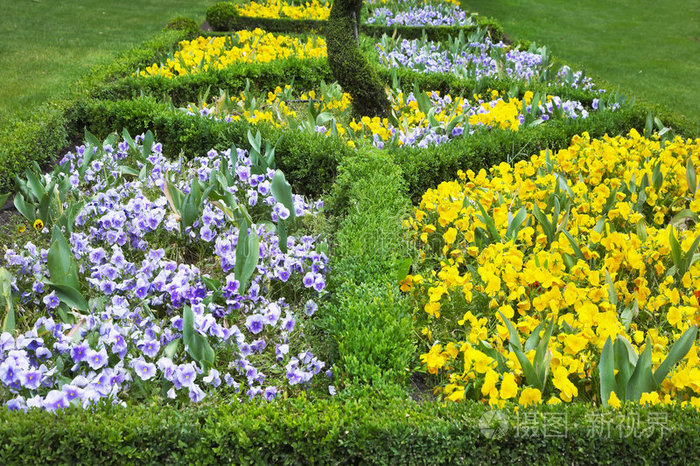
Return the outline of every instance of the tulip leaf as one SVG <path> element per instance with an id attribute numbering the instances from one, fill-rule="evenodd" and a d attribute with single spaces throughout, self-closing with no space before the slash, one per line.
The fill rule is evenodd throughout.
<path id="1" fill-rule="evenodd" d="M 604 407 L 607 407 L 611 392 L 616 391 L 616 383 L 614 371 L 615 367 L 615 362 L 613 350 L 613 344 L 609 336 L 604 345 L 598 367 L 600 383 L 600 393 L 601 401 Z M 624 397 L 624 393 L 620 395 Z"/>
<path id="2" fill-rule="evenodd" d="M 652 347 L 651 341 L 648 337 L 644 351 L 640 355 L 634 370 L 627 384 L 626 401 L 639 401 L 642 393 L 651 392 L 657 389 L 657 385 L 654 379 L 651 367 Z"/>
<path id="3" fill-rule="evenodd" d="M 80 292 L 74 287 L 70 285 L 52 282 L 53 281 L 46 281 L 45 284 L 51 287 L 62 302 L 71 307 L 86 313 L 91 312 L 88 303 Z"/>
<path id="4" fill-rule="evenodd" d="M 659 386 L 675 364 L 679 362 L 688 352 L 694 343 L 697 335 L 698 326 L 693 325 L 677 340 L 671 348 L 667 356 L 654 373 L 654 379 Z"/>
<path id="5" fill-rule="evenodd" d="M 79 290 L 78 270 L 77 265 L 69 244 L 58 226 L 54 226 L 52 234 L 51 246 L 49 250 L 47 260 L 51 281 L 56 284 L 66 285 Z"/>

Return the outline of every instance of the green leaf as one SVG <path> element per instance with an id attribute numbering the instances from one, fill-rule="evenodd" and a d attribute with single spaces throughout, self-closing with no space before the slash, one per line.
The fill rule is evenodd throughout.
<path id="1" fill-rule="evenodd" d="M 119 172 L 123 175 L 128 175 L 136 177 L 138 177 L 140 172 L 137 170 L 131 167 L 123 165 L 119 165 Z"/>
<path id="2" fill-rule="evenodd" d="M 675 342 L 667 356 L 654 373 L 654 379 L 657 385 L 660 385 L 675 364 L 679 362 L 689 351 L 696 339 L 698 329 L 696 325 L 693 325 Z"/>
<path id="3" fill-rule="evenodd" d="M 615 367 L 615 363 L 613 351 L 613 345 L 609 336 L 605 343 L 601 354 L 601 358 L 598 367 L 600 383 L 600 393 L 601 401 L 604 407 L 607 407 L 611 392 L 616 391 L 616 384 L 614 371 Z M 620 396 L 624 397 L 624 394 L 618 394 L 618 398 Z"/>
<path id="4" fill-rule="evenodd" d="M 51 281 L 56 284 L 66 285 L 79 290 L 78 270 L 76 262 L 69 245 L 58 226 L 53 226 L 51 246 L 49 250 L 47 260 Z"/>
<path id="5" fill-rule="evenodd" d="M 687 161 L 686 170 L 686 179 L 689 191 L 694 195 L 697 189 L 696 171 L 691 158 L 689 157 Z"/>
<path id="6" fill-rule="evenodd" d="M 671 250 L 671 254 L 673 262 L 675 266 L 680 271 L 682 267 L 682 252 L 681 247 L 678 241 L 675 236 L 672 226 L 669 226 L 669 239 Z"/>
<path id="7" fill-rule="evenodd" d="M 576 241 L 569 232 L 565 229 L 563 229 L 562 232 L 566 237 L 569 241 L 578 259 L 584 261 L 586 260 L 584 255 L 579 247 L 576 242 Z"/>
<path id="8" fill-rule="evenodd" d="M 128 143 L 129 147 L 133 150 L 135 149 L 135 143 L 133 139 L 126 128 L 123 128 L 122 135 L 123 139 Z"/>
<path id="9" fill-rule="evenodd" d="M 271 191 L 275 199 L 286 207 L 290 211 L 289 221 L 293 221 L 296 217 L 292 193 L 291 185 L 287 182 L 283 172 L 280 169 L 276 170 L 271 183 Z"/>
<path id="10" fill-rule="evenodd" d="M 176 353 L 179 346 L 181 340 L 180 339 L 176 339 L 174 340 L 168 344 L 164 350 L 164 356 L 172 360 L 174 357 Z"/>
<path id="11" fill-rule="evenodd" d="M 609 300 L 612 305 L 617 306 L 618 302 L 618 295 L 613 282 L 612 281 L 611 277 L 608 271 L 606 269 L 606 283 L 608 287 L 608 290 Z"/>
<path id="12" fill-rule="evenodd" d="M 154 140 L 154 135 L 150 130 L 146 132 L 143 141 L 142 150 L 142 154 L 143 160 L 150 156 Z"/>
<path id="13" fill-rule="evenodd" d="M 492 242 L 500 241 L 500 236 L 496 227 L 494 219 L 489 215 L 478 200 L 474 200 L 481 212 L 481 215 L 476 216 L 486 225 L 488 234 Z"/>
<path id="14" fill-rule="evenodd" d="M 536 203 L 533 206 L 533 213 L 538 222 L 542 227 L 544 232 L 548 239 L 548 242 L 551 242 L 553 238 L 554 232 L 553 226 L 549 221 L 546 216 L 539 208 Z"/>
<path id="15" fill-rule="evenodd" d="M 522 349 L 514 347 L 511 342 L 510 346 L 511 350 L 515 353 L 518 360 L 523 370 L 526 380 L 528 384 L 541 390 L 543 390 L 543 386 L 537 375 L 537 373 L 531 362 L 529 361 L 523 352 Z"/>
<path id="16" fill-rule="evenodd" d="M 657 389 L 657 385 L 654 379 L 651 368 L 652 346 L 650 339 L 647 339 L 645 350 L 640 355 L 635 368 L 628 382 L 626 397 L 626 401 L 639 401 L 642 393 L 650 392 Z"/>
<path id="17" fill-rule="evenodd" d="M 637 231 L 637 235 L 642 242 L 645 242 L 647 238 L 647 232 L 645 222 L 642 218 L 637 224 L 636 229 Z"/>
<path id="18" fill-rule="evenodd" d="M 404 258 L 396 261 L 395 267 L 396 277 L 396 281 L 400 283 L 406 278 L 410 270 L 411 264 L 412 263 L 411 258 Z"/>
<path id="19" fill-rule="evenodd" d="M 512 324 L 508 318 L 506 318 L 504 314 L 498 309 L 498 313 L 501 317 L 509 332 L 510 340 L 510 344 L 515 348 L 522 350 L 522 346 L 520 340 L 519 335 L 516 329 Z"/>
<path id="20" fill-rule="evenodd" d="M 517 240 L 517 235 L 523 223 L 527 217 L 527 210 L 523 206 L 510 220 L 505 236 L 506 242 L 512 240 Z"/>
<path id="21" fill-rule="evenodd" d="M 97 153 L 100 153 L 103 149 L 102 145 L 94 134 L 93 134 L 86 129 L 85 130 L 84 134 L 85 138 L 85 139 L 88 143 L 88 145 L 97 150 Z M 90 153 L 91 155 L 91 151 L 86 151 L 86 153 Z"/>
<path id="22" fill-rule="evenodd" d="M 618 372 L 615 376 L 615 391 L 619 398 L 624 402 L 626 395 L 628 382 L 636 365 L 637 357 L 635 350 L 631 346 L 627 347 L 628 341 L 619 335 L 613 345 L 614 359 L 614 367 L 618 369 Z M 630 360 L 630 350 L 634 355 L 634 361 Z"/>
<path id="23" fill-rule="evenodd" d="M 236 250 L 236 262 L 234 268 L 234 272 L 235 278 L 240 282 L 240 294 L 244 294 L 249 280 L 257 266 L 259 258 L 259 239 L 257 234 L 253 228 L 249 228 L 248 222 L 242 219 L 239 231 L 239 235 Z"/>
<path id="24" fill-rule="evenodd" d="M 63 303 L 73 308 L 77 309 L 86 313 L 91 312 L 88 303 L 79 291 L 75 287 L 65 284 L 58 283 L 50 281 L 45 281 L 44 283 L 52 288 Z"/>
<path id="25" fill-rule="evenodd" d="M 185 305 L 183 311 L 183 331 L 182 329 L 183 337 L 183 341 L 185 345 L 188 345 L 191 340 L 194 333 L 194 318 L 192 310 L 189 306 Z"/>
<path id="26" fill-rule="evenodd" d="M 34 223 L 36 219 L 36 208 L 34 204 L 30 204 L 26 202 L 24 197 L 21 193 L 17 193 L 14 198 L 14 204 L 16 208 L 30 223 Z"/>
<path id="27" fill-rule="evenodd" d="M 39 178 L 34 172 L 30 170 L 26 170 L 25 174 L 27 178 L 27 185 L 31 190 L 31 192 L 35 197 L 39 202 L 46 193 L 45 187 Z"/>
<path id="28" fill-rule="evenodd" d="M 5 204 L 7 201 L 7 200 L 11 194 L 12 193 L 8 193 L 3 195 L 1 193 L 0 196 L 0 208 L 2 208 Z"/>
<path id="29" fill-rule="evenodd" d="M 672 217 L 670 224 L 675 225 L 686 219 L 690 219 L 697 223 L 700 222 L 700 219 L 696 213 L 689 209 L 684 209 Z"/>
<path id="30" fill-rule="evenodd" d="M 6 315 L 3 321 L 2 327 L 2 331 L 13 332 L 16 327 L 14 306 L 12 294 L 12 276 L 6 268 L 0 268 L 0 297 L 5 301 Z"/>
<path id="31" fill-rule="evenodd" d="M 542 320 L 532 332 L 530 336 L 526 341 L 524 347 L 524 351 L 527 352 L 531 350 L 536 348 L 540 340 L 539 334 L 546 323 Z"/>

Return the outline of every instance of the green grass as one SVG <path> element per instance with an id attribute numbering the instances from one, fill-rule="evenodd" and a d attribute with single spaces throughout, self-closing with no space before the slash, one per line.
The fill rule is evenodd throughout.
<path id="1" fill-rule="evenodd" d="M 74 82 L 95 65 L 106 62 L 126 49 L 148 39 L 156 32 L 162 29 L 169 20 L 180 15 L 192 17 L 199 22 L 203 21 L 206 10 L 214 0 L 121 0 L 113 3 L 97 0 L 34 0 L 28 1 L 0 0 L 0 28 L 3 38 L 0 44 L 0 124 L 11 115 L 21 115 L 29 108 L 42 103 L 54 96 L 66 93 Z"/>
<path id="2" fill-rule="evenodd" d="M 509 39 L 533 40 L 549 46 L 555 55 L 583 69 L 590 75 L 600 77 L 615 86 L 649 102 L 659 104 L 687 117 L 700 129 L 700 0 L 687 0 L 683 2 L 672 0 L 637 0 L 633 2 L 611 2 L 603 0 L 590 0 L 574 3 L 564 0 L 552 0 L 545 2 L 533 0 L 472 0 L 463 2 L 463 8 L 500 20 Z"/>

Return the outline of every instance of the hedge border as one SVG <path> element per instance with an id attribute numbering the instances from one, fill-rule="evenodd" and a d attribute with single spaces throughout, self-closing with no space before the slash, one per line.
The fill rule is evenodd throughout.
<path id="1" fill-rule="evenodd" d="M 544 406 L 534 409 L 490 411 L 478 403 L 441 405 L 434 403 L 419 404 L 407 399 L 373 401 L 363 397 L 354 399 L 312 400 L 301 398 L 271 402 L 177 408 L 153 403 L 130 406 L 103 406 L 89 410 L 72 409 L 56 414 L 39 411 L 24 413 L 0 412 L 0 460 L 7 463 L 91 463 L 110 464 L 135 463 L 158 464 L 328 464 L 332 463 L 413 464 L 554 463 L 585 464 L 696 463 L 700 460 L 699 413 L 691 409 L 677 409 L 626 407 L 621 411 L 590 409 L 581 405 Z M 490 418 L 498 423 L 487 423 Z"/>

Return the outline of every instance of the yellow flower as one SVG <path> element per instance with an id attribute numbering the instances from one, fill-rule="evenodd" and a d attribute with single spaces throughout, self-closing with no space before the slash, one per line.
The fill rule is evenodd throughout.
<path id="1" fill-rule="evenodd" d="M 23 224 L 18 227 L 18 233 L 20 234 L 24 233 L 25 229 L 26 231 L 26 226 Z"/>
<path id="2" fill-rule="evenodd" d="M 621 402 L 613 390 L 610 394 L 608 401 L 608 405 L 613 408 L 615 409 L 619 409 L 621 405 Z"/>
<path id="3" fill-rule="evenodd" d="M 442 351 L 442 347 L 440 344 L 436 344 L 431 348 L 429 352 L 420 356 L 422 362 L 427 365 L 429 373 L 433 374 L 437 374 L 438 370 L 442 368 L 446 364 L 447 360 L 447 354 Z"/>
<path id="4" fill-rule="evenodd" d="M 519 400 L 519 405 L 527 406 L 541 403 L 542 397 L 541 391 L 539 389 L 531 387 L 527 387 L 522 390 Z"/>
<path id="5" fill-rule="evenodd" d="M 643 405 L 649 404 L 652 405 L 656 405 L 660 403 L 660 400 L 658 392 L 648 392 L 650 393 L 644 392 L 646 393 L 642 393 L 640 400 L 640 404 Z"/>
<path id="6" fill-rule="evenodd" d="M 41 231 L 42 229 L 43 231 L 44 225 L 41 219 L 36 219 L 33 225 L 33 228 L 37 231 Z"/>
<path id="7" fill-rule="evenodd" d="M 495 386 L 498 379 L 498 373 L 493 370 L 494 369 L 489 369 L 485 375 L 484 382 L 481 389 L 482 396 L 488 396 L 492 398 L 497 397 L 498 392 Z"/>
<path id="8" fill-rule="evenodd" d="M 451 227 L 443 234 L 443 240 L 444 238 L 446 244 L 450 245 L 454 243 L 455 239 L 456 239 L 457 231 L 456 229 Z"/>
<path id="9" fill-rule="evenodd" d="M 518 391 L 518 387 L 515 381 L 514 375 L 511 373 L 506 373 L 503 377 L 503 381 L 501 382 L 500 395 L 501 399 L 508 399 L 516 396 Z"/>

